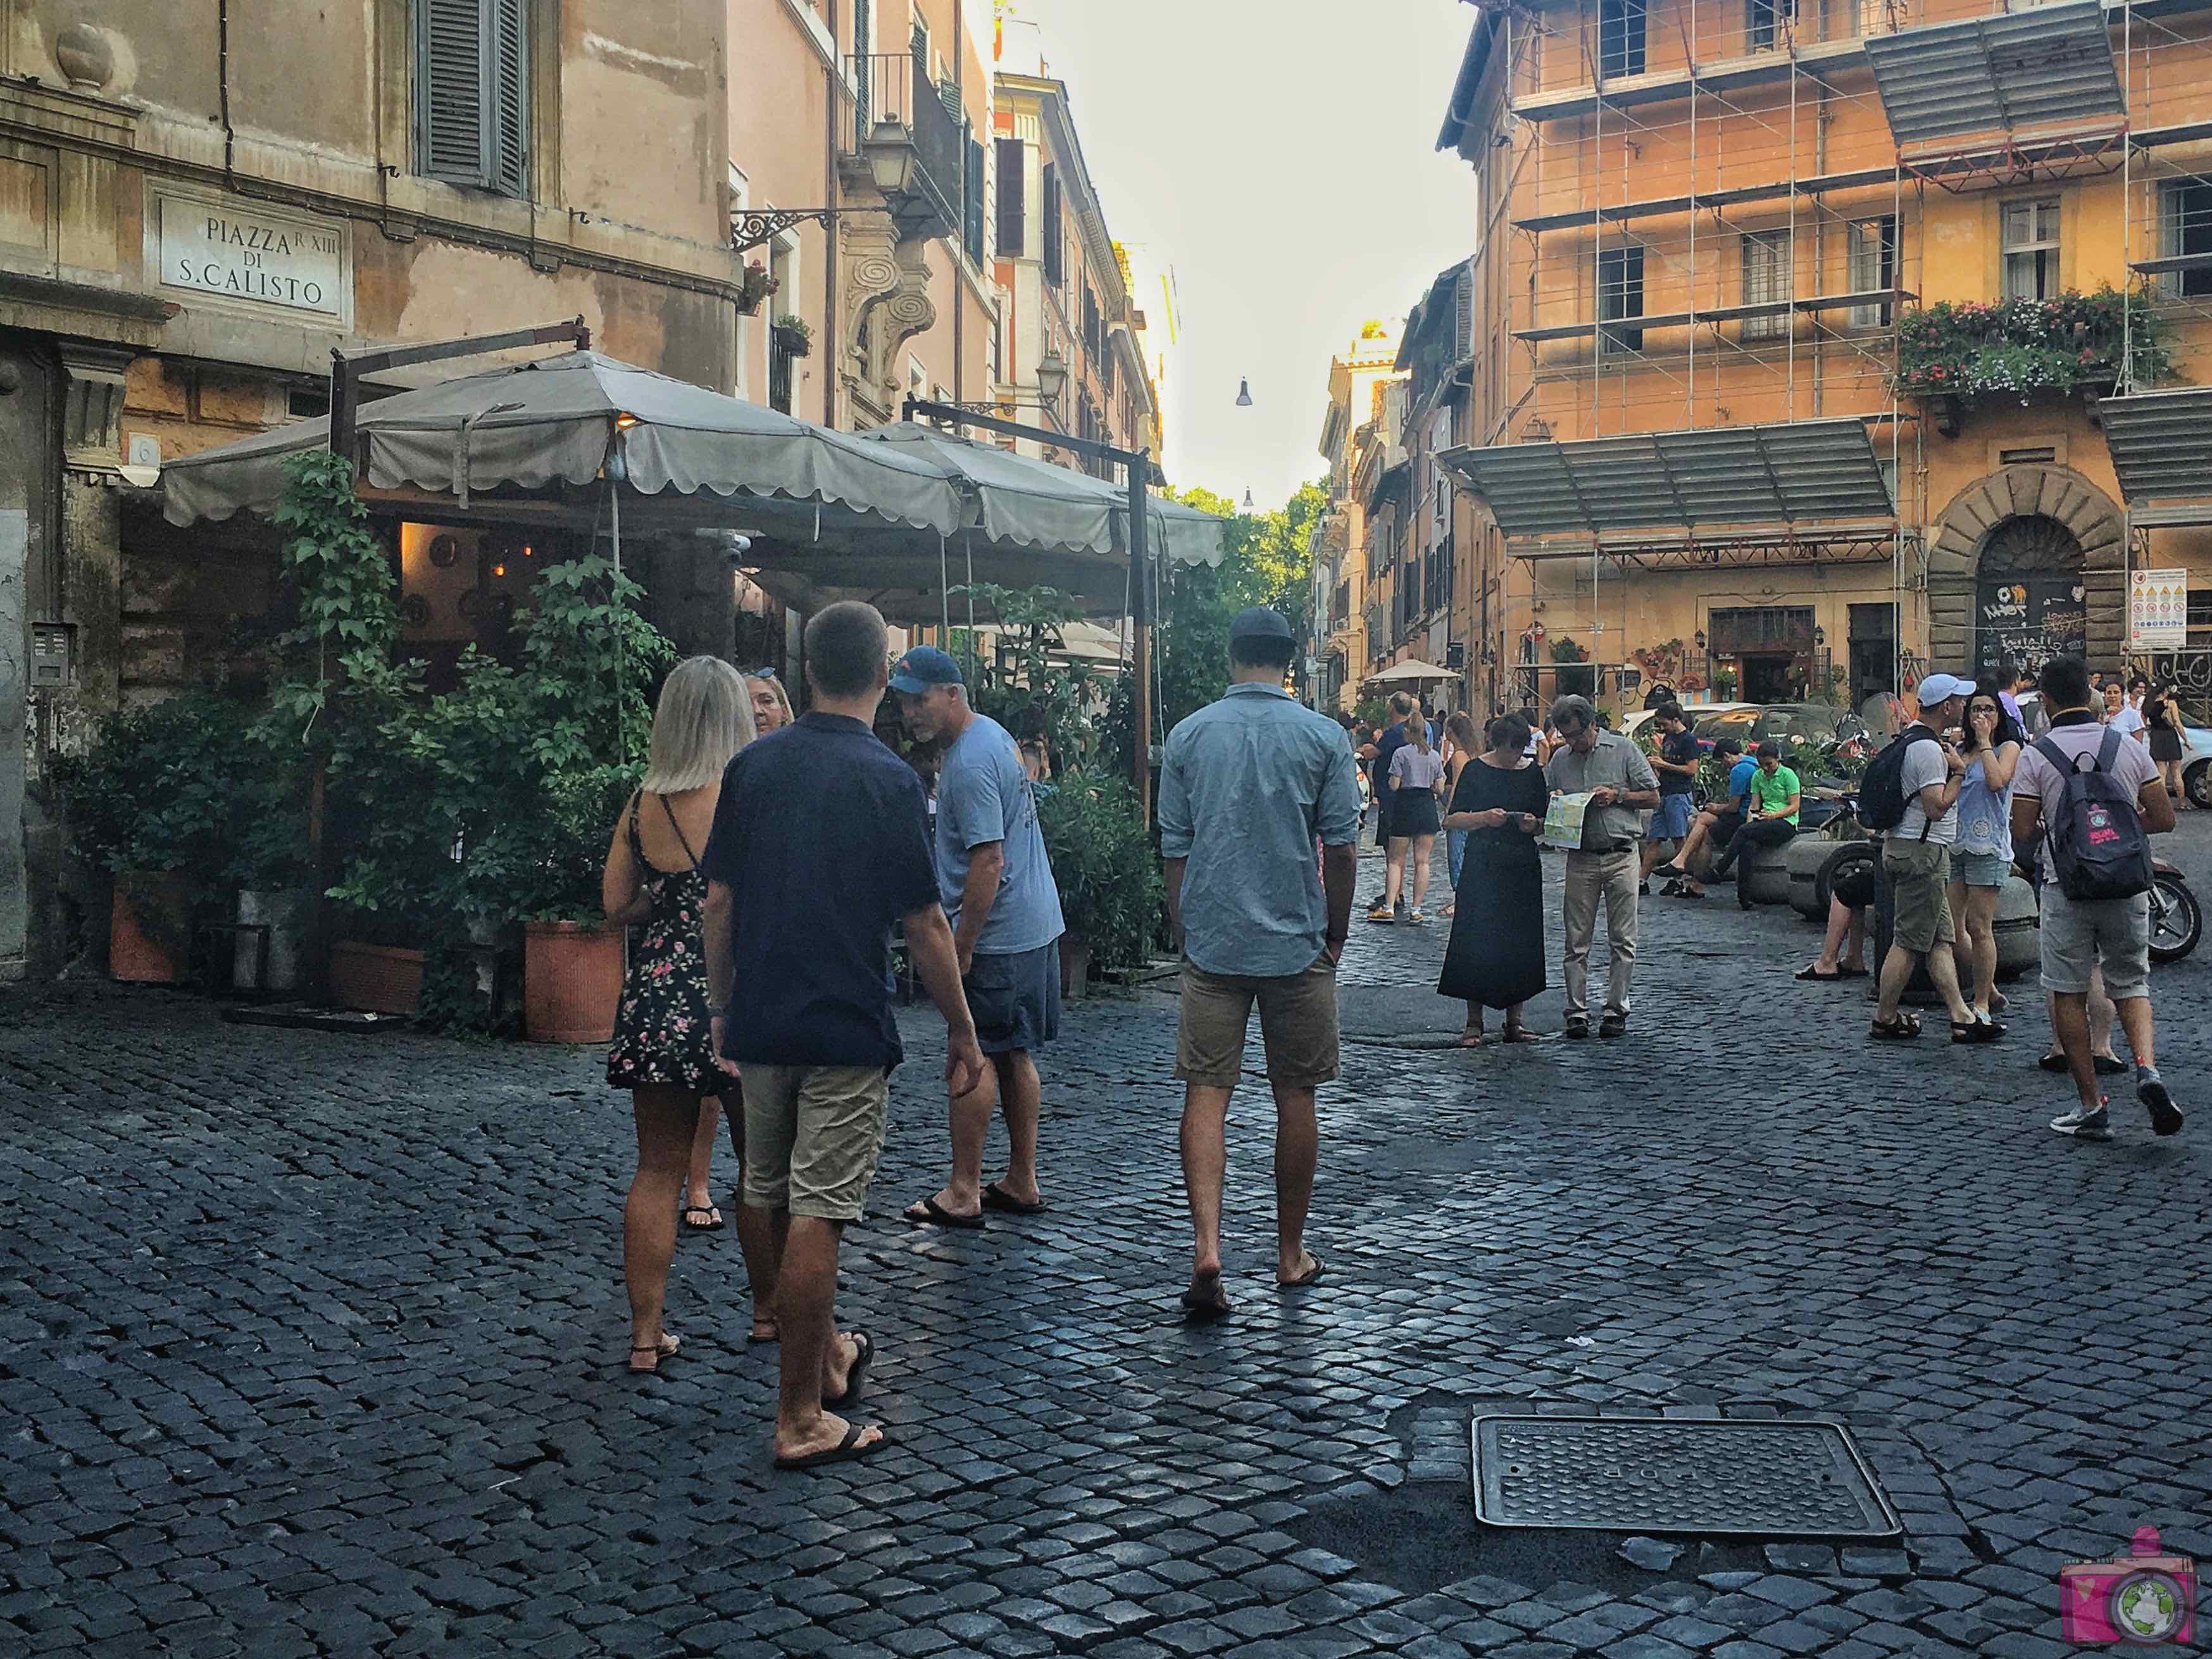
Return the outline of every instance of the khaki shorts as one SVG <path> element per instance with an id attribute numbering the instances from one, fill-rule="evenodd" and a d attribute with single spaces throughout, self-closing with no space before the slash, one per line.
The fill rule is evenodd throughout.
<path id="1" fill-rule="evenodd" d="M 2103 901 L 2071 901 L 2053 880 L 2040 888 L 2039 939 L 2042 982 L 2046 991 L 2064 995 L 2087 995 L 2093 970 L 2101 969 L 2106 995 L 2117 1003 L 2149 995 L 2149 941 L 2148 894 Z"/>
<path id="2" fill-rule="evenodd" d="M 1893 888 L 1893 941 L 1916 954 L 1924 955 L 1933 950 L 1939 939 L 1948 945 L 1955 939 L 1955 928 L 1947 895 L 1950 873 L 1949 845 L 1915 841 L 1891 841 L 1885 844 L 1884 869 Z"/>
<path id="3" fill-rule="evenodd" d="M 1240 1079 L 1249 1017 L 1256 1000 L 1269 1080 L 1289 1087 L 1310 1088 L 1337 1078 L 1340 1066 L 1335 969 L 1324 955 L 1306 970 L 1288 976 L 1218 975 L 1184 962 L 1175 1076 L 1201 1086 L 1233 1089 Z"/>
<path id="4" fill-rule="evenodd" d="M 745 1132 L 743 1194 L 746 1205 L 830 1221 L 860 1220 L 885 1133 L 888 1077 L 881 1066 L 788 1066 L 741 1063 Z"/>

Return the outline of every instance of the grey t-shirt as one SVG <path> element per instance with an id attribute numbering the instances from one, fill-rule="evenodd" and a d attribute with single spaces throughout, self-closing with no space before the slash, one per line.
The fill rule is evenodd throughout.
<path id="1" fill-rule="evenodd" d="M 1578 754 L 1565 742 L 1556 746 L 1546 768 L 1547 782 L 1554 793 L 1579 793 L 1607 785 L 1620 792 L 1656 792 L 1657 776 L 1639 746 L 1617 733 L 1602 730 L 1588 756 Z M 1590 811 L 1584 815 L 1583 850 L 1591 852 L 1619 851 L 1632 846 L 1643 833 L 1643 812 L 1638 809 L 1615 805 Z"/>
<path id="2" fill-rule="evenodd" d="M 1929 784 L 1943 785 L 1948 777 L 1948 763 L 1942 744 L 1931 736 L 1916 738 L 1906 750 L 1900 779 L 1907 804 L 1903 819 L 1891 835 L 1900 842 L 1920 841 L 1929 818 L 1920 804 L 1920 791 Z M 1956 804 L 1935 823 L 1924 838 L 1929 844 L 1955 845 L 1960 830 Z"/>
<path id="3" fill-rule="evenodd" d="M 1433 747 L 1425 750 L 1410 743 L 1400 749 L 1392 758 L 1391 780 L 1394 790 L 1433 791 L 1444 775 L 1441 752 Z"/>
<path id="4" fill-rule="evenodd" d="M 998 890 L 975 946 L 979 956 L 1020 954 L 1054 943 L 1064 931 L 1063 916 L 1040 826 L 1034 793 L 1013 738 L 990 717 L 977 714 L 943 756 L 939 781 L 933 851 L 943 908 L 957 925 L 974 848 L 994 842 L 1001 845 L 1003 861 Z"/>

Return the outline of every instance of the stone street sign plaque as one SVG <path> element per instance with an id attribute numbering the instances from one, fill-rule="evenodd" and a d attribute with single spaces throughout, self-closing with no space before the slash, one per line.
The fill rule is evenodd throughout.
<path id="1" fill-rule="evenodd" d="M 344 325 L 350 314 L 349 228 L 263 203 L 158 191 L 154 192 L 153 236 L 162 284 L 255 307 L 303 313 Z"/>
<path id="2" fill-rule="evenodd" d="M 1843 1427 L 1830 1422 L 1480 1416 L 1472 1424 L 1474 1486 L 1478 1519 L 1497 1527 L 1599 1529 L 1640 1533 L 1869 1539 L 1898 1536 L 1902 1524 Z"/>

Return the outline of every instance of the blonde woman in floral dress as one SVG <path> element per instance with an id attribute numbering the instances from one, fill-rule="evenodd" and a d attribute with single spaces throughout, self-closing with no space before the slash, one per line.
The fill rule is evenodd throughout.
<path id="1" fill-rule="evenodd" d="M 603 905 L 610 921 L 635 928 L 607 1065 L 608 1084 L 633 1092 L 639 1158 L 625 1207 L 623 1261 L 631 1312 L 629 1370 L 650 1374 L 680 1346 L 662 1325 L 665 1285 L 676 1243 L 677 1206 L 686 1183 L 704 1102 L 736 1085 L 713 1055 L 702 921 L 706 885 L 696 860 L 707 843 L 726 764 L 755 735 L 749 692 L 741 675 L 719 659 L 699 657 L 681 662 L 667 678 L 655 712 L 647 776 L 615 827 L 603 878 Z M 774 1258 L 741 1220 L 738 1230 L 758 1310 L 772 1304 L 773 1285 L 763 1284 L 757 1267 Z M 773 1340 L 773 1322 L 756 1315 L 755 1340 Z"/>

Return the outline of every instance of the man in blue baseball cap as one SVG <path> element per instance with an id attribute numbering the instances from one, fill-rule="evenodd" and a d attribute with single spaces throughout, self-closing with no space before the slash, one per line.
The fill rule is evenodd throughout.
<path id="1" fill-rule="evenodd" d="M 971 708 L 959 662 L 939 648 L 915 647 L 897 661 L 890 681 L 913 736 L 941 745 L 933 848 L 942 905 L 953 924 L 957 956 L 982 1051 L 991 1062 L 975 1088 L 950 1103 L 951 1167 L 945 1186 L 906 1209 L 907 1219 L 944 1227 L 980 1229 L 985 1209 L 1015 1215 L 1037 1214 L 1047 1207 L 1037 1182 L 1036 1156 L 1041 1085 L 1032 1054 L 1058 1036 L 1061 993 L 1058 945 L 1065 925 L 1028 775 L 1015 740 L 999 723 Z M 984 1184 L 981 1162 L 994 1108 L 1004 1109 L 1010 1157 L 1002 1178 Z"/>

